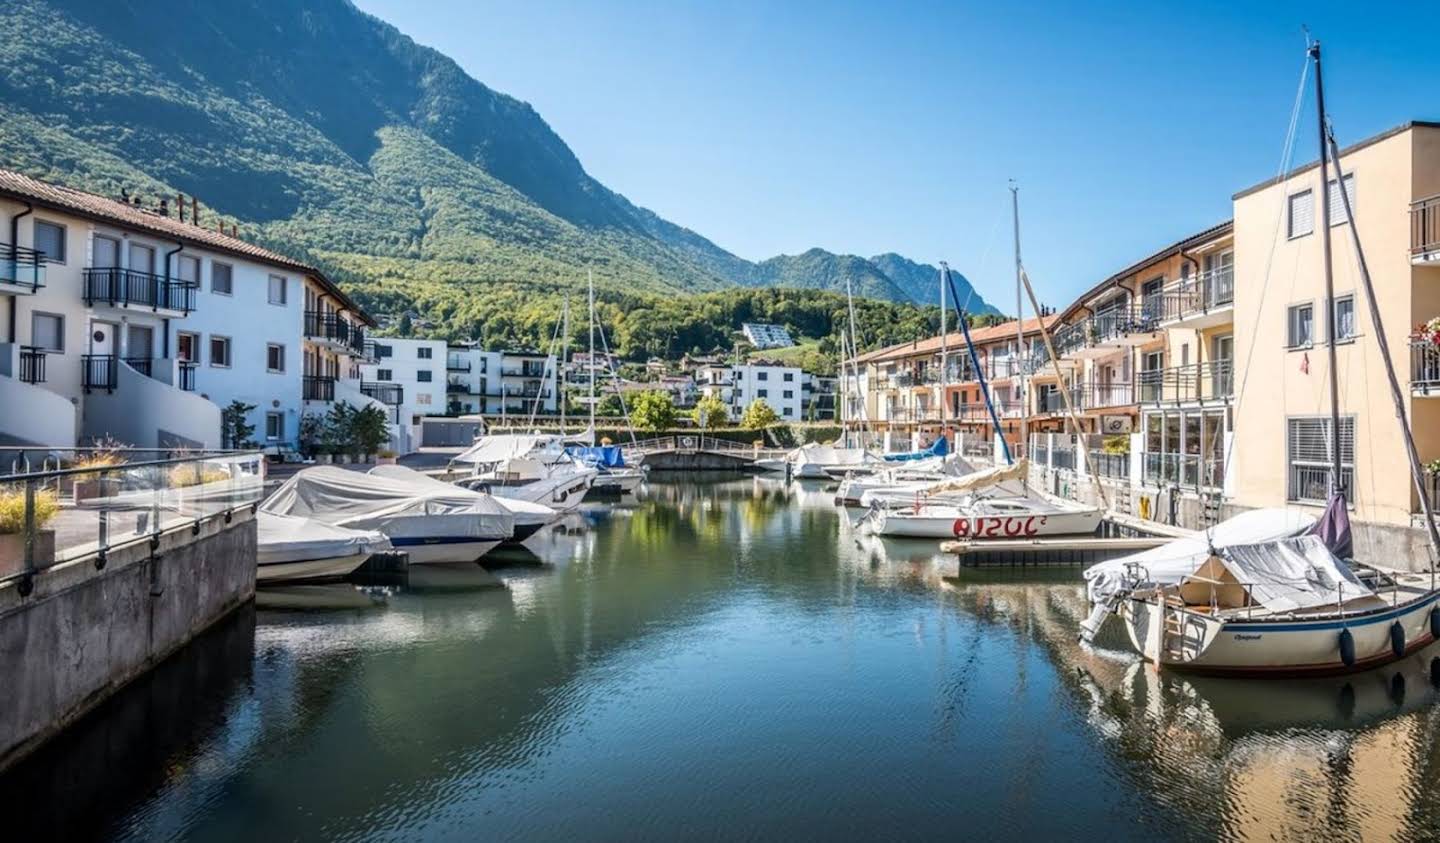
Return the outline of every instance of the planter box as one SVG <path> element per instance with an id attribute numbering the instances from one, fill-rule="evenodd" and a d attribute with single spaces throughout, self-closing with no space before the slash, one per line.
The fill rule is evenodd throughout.
<path id="1" fill-rule="evenodd" d="M 119 478 L 106 478 L 95 477 L 75 480 L 72 486 L 73 502 L 77 507 L 90 499 L 112 497 L 121 490 L 121 483 Z"/>
<path id="2" fill-rule="evenodd" d="M 389 457 L 381 456 L 376 458 L 376 464 L 381 465 L 393 465 L 397 464 L 397 457 Z"/>
<path id="3" fill-rule="evenodd" d="M 25 569 L 25 534 L 0 534 L 0 577 L 18 573 Z M 34 559 L 36 569 L 42 569 L 54 565 L 55 551 L 55 531 L 50 529 L 40 529 L 35 535 Z"/>

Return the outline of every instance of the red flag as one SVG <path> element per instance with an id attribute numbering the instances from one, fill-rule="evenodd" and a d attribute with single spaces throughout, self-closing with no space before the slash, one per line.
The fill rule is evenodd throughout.
<path id="1" fill-rule="evenodd" d="M 1309 363 L 1308 352 L 1305 352 L 1302 357 L 1302 361 L 1300 367 L 1301 372 L 1308 375 L 1310 366 Z"/>

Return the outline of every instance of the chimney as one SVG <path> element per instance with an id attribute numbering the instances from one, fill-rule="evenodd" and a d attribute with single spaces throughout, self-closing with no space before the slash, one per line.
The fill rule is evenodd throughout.
<path id="1" fill-rule="evenodd" d="M 185 222 L 185 211 L 186 205 L 184 193 L 177 192 L 176 197 L 177 216 L 180 222 Z"/>
<path id="2" fill-rule="evenodd" d="M 193 196 L 191 198 L 191 220 L 194 225 L 199 225 L 198 203 L 198 199 Z"/>
<path id="3" fill-rule="evenodd" d="M 158 211 L 160 215 L 169 217 L 169 211 L 168 198 L 163 197 L 160 199 Z"/>
<path id="4" fill-rule="evenodd" d="M 121 195 L 121 201 L 127 204 L 131 201 L 128 193 L 128 188 L 122 188 Z"/>

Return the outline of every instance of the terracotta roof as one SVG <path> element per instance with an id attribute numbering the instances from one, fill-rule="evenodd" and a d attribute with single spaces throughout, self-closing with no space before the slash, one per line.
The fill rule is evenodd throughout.
<path id="1" fill-rule="evenodd" d="M 859 364 L 904 358 L 924 354 L 938 352 L 942 344 L 939 335 L 915 342 L 898 344 L 861 354 L 855 359 Z M 1016 322 L 1013 320 L 993 326 L 970 331 L 971 341 L 978 346 L 988 342 L 1004 341 L 1016 337 Z M 947 335 L 945 344 L 950 348 L 965 348 L 964 332 L 955 331 Z M 1040 328 L 1040 318 L 1031 318 L 1024 321 L 1022 329 L 1025 335 L 1037 334 Z M 1056 316 L 1047 316 L 1044 323 L 1048 327 L 1056 321 Z"/>
<path id="2" fill-rule="evenodd" d="M 1085 302 L 1089 301 L 1109 287 L 1150 265 L 1219 237 L 1229 234 L 1233 229 L 1233 218 L 1176 241 L 1114 273 L 1081 295 L 1059 314 L 1059 320 L 1063 321 L 1085 306 Z"/>
<path id="3" fill-rule="evenodd" d="M 316 268 L 236 237 L 107 197 L 38 180 L 15 171 L 0 169 L 0 195 L 53 210 L 143 231 L 187 244 L 265 263 L 310 275 L 340 301 L 344 308 L 354 313 L 370 326 L 375 326 L 374 320 Z"/>

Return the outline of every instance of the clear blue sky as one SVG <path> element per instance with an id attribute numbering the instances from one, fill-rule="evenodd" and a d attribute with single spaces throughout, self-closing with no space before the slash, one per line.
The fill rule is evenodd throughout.
<path id="1" fill-rule="evenodd" d="M 815 247 L 865 256 L 891 250 L 928 263 L 946 259 L 998 307 L 1014 310 L 1006 179 L 1019 180 L 1025 260 L 1047 303 L 1061 304 L 1105 276 L 1167 243 L 1229 217 L 1232 192 L 1274 175 L 1303 56 L 1302 22 L 1325 44 L 1327 99 L 1342 145 L 1410 119 L 1440 119 L 1440 56 L 1418 5 L 1292 4 L 1095 4 L 716 2 L 665 0 L 478 2 L 471 0 L 356 0 L 359 6 L 447 54 L 486 85 L 531 103 L 575 152 L 589 172 L 615 191 L 749 259 Z M 1313 111 L 1306 111 L 1297 156 L 1315 155 Z"/>

